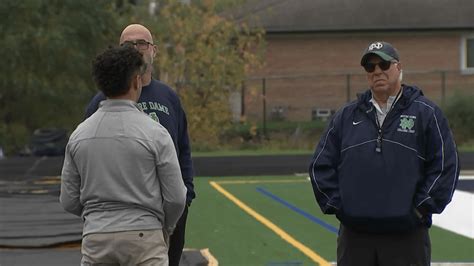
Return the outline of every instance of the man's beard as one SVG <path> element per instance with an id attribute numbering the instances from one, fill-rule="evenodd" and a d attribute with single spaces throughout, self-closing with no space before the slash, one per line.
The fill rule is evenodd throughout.
<path id="1" fill-rule="evenodd" d="M 145 58 L 144 59 L 146 67 L 146 72 L 148 72 L 152 73 L 153 71 L 153 57 L 152 57 L 148 55 L 143 57 Z"/>

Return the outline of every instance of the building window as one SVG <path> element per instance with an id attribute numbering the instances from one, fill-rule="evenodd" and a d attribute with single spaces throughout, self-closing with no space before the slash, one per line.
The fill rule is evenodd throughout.
<path id="1" fill-rule="evenodd" d="M 470 39 L 466 39 L 466 67 L 469 68 L 474 68 L 474 38 L 468 38 Z"/>
<path id="2" fill-rule="evenodd" d="M 462 65 L 461 67 L 463 72 L 471 74 L 474 74 L 474 36 L 471 36 L 463 38 L 462 43 L 462 54 L 461 52 L 462 58 Z"/>

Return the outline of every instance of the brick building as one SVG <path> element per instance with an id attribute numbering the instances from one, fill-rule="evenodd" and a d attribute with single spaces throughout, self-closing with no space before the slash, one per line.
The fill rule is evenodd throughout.
<path id="1" fill-rule="evenodd" d="M 429 0 L 390 0 L 266 0 L 254 1 L 250 0 L 247 4 L 234 12 L 233 17 L 237 20 L 245 20 L 252 25 L 259 25 L 265 29 L 267 43 L 264 67 L 252 74 L 243 89 L 243 97 L 236 96 L 235 99 L 243 99 L 234 111 L 242 113 L 251 120 L 262 120 L 265 98 L 265 112 L 268 119 L 285 119 L 297 121 L 306 121 L 312 119 L 317 110 L 336 110 L 345 103 L 356 98 L 356 93 L 367 89 L 365 73 L 359 63 L 362 52 L 370 42 L 381 40 L 392 43 L 399 51 L 404 72 L 404 83 L 418 85 L 428 97 L 439 103 L 457 91 L 470 94 L 474 93 L 474 14 L 474 0 L 433 1 Z"/>

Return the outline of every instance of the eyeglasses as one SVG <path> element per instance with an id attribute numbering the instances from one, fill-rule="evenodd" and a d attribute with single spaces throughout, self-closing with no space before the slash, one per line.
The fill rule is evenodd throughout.
<path id="1" fill-rule="evenodd" d="M 375 67 L 378 65 L 382 71 L 385 71 L 389 69 L 392 63 L 396 63 L 397 62 L 387 61 L 381 61 L 378 63 L 369 63 L 369 62 L 363 65 L 364 68 L 366 72 L 371 73 L 375 71 Z"/>
<path id="2" fill-rule="evenodd" d="M 148 49 L 150 45 L 154 45 L 154 44 L 145 40 L 138 40 L 134 41 L 125 41 L 120 45 L 123 46 L 134 46 L 139 50 L 146 50 Z"/>

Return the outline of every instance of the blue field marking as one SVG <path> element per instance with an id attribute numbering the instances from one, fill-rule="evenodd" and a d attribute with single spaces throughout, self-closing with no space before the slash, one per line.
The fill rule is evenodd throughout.
<path id="1" fill-rule="evenodd" d="M 282 199 L 261 187 L 256 187 L 256 190 L 261 193 L 282 204 L 292 210 L 305 217 L 315 223 L 323 227 L 329 231 L 337 234 L 339 230 L 335 227 L 312 215 L 297 207 Z"/>

